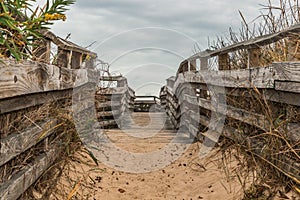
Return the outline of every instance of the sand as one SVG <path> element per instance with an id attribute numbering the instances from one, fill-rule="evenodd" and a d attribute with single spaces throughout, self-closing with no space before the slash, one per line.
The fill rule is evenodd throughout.
<path id="1" fill-rule="evenodd" d="M 56 200 L 66 199 L 111 200 L 129 200 L 133 199 L 146 200 L 174 199 L 187 200 L 194 200 L 198 199 L 211 200 L 231 200 L 243 198 L 243 191 L 240 183 L 236 175 L 242 168 L 235 159 L 230 160 L 226 159 L 226 165 L 222 161 L 222 156 L 216 147 L 207 157 L 199 159 L 199 150 L 202 145 L 198 142 L 190 145 L 179 158 L 166 166 L 162 167 L 158 167 L 146 173 L 134 173 L 124 172 L 120 166 L 116 167 L 110 167 L 106 164 L 112 158 L 107 151 L 113 152 L 113 149 L 108 149 L 104 154 L 108 160 L 99 161 L 98 166 L 83 147 L 67 160 L 67 164 L 64 169 L 62 174 L 59 179 L 55 190 L 52 194 L 50 199 Z M 155 151 L 161 151 L 164 147 L 170 143 L 177 133 L 161 123 L 166 118 L 165 114 L 153 113 L 150 115 L 143 113 L 134 113 L 132 121 L 128 129 L 119 129 L 105 130 L 105 135 L 118 147 L 129 152 L 140 153 L 144 154 Z M 189 135 L 184 133 L 180 133 L 181 139 L 178 147 L 189 139 Z M 150 134 L 155 133 L 156 134 L 148 138 L 144 138 L 134 137 L 145 133 Z M 116 159 L 127 160 L 118 153 Z M 137 165 L 131 165 L 132 168 L 140 169 L 143 166 Z M 151 162 L 160 162 L 163 160 L 158 159 Z M 105 143 L 99 145 L 100 150 L 104 145 L 105 147 Z M 162 157 L 166 159 L 169 157 Z"/>
<path id="2" fill-rule="evenodd" d="M 65 199 L 66 194 L 70 194 L 77 182 L 79 186 L 75 191 L 73 199 L 121 200 L 138 199 L 148 200 L 153 199 L 186 199 L 184 200 L 198 199 L 215 200 L 238 199 L 242 198 L 242 193 L 240 185 L 235 177 L 227 177 L 223 170 L 218 154 L 215 155 L 214 158 L 198 160 L 199 144 L 192 144 L 182 157 L 168 166 L 160 170 L 147 173 L 136 174 L 124 172 L 108 167 L 100 162 L 98 167 L 88 154 L 79 151 L 68 165 L 68 168 L 61 177 L 57 186 L 57 192 L 52 195 L 51 199 Z M 231 169 L 234 169 L 234 163 L 233 165 Z"/>
<path id="3" fill-rule="evenodd" d="M 51 199 L 80 199 L 103 200 L 127 200 L 136 199 L 147 200 L 170 199 L 192 200 L 201 199 L 210 200 L 242 199 L 242 193 L 241 186 L 236 177 L 232 176 L 238 165 L 234 161 L 225 168 L 221 161 L 221 154 L 217 153 L 217 149 L 210 153 L 211 157 L 199 158 L 200 143 L 192 143 L 179 158 L 166 166 L 153 169 L 146 173 L 130 173 L 116 167 L 109 167 L 106 164 L 112 156 L 107 156 L 107 160 L 100 161 L 98 166 L 88 154 L 84 147 L 69 159 L 65 169 L 57 184 L 55 192 L 51 195 Z M 146 153 L 158 151 L 162 151 L 172 140 L 176 136 L 177 132 L 171 129 L 165 121 L 167 118 L 164 113 L 133 113 L 132 119 L 123 130 L 118 129 L 106 130 L 105 133 L 112 142 L 120 148 L 129 152 L 140 153 Z M 180 133 L 179 147 L 189 140 L 189 135 L 185 133 Z M 149 137 L 139 138 L 140 134 L 148 134 Z M 226 175 L 224 168 L 231 171 L 230 175 Z M 131 167 L 139 169 L 143 166 L 135 165 Z M 162 162 L 159 159 L 151 162 Z M 168 154 L 162 159 L 167 159 Z M 101 149 L 105 144 L 99 146 Z M 111 150 L 106 148 L 106 152 Z"/>

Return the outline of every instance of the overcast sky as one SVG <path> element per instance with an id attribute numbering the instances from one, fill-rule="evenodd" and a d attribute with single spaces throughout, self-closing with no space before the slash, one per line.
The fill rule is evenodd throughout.
<path id="1" fill-rule="evenodd" d="M 130 86 L 136 90 L 138 95 L 150 94 L 157 95 L 161 86 L 165 84 L 165 79 L 175 74 L 180 62 L 193 54 L 195 45 L 198 45 L 202 51 L 207 48 L 208 40 L 208 36 L 212 40 L 218 36 L 226 34 L 229 27 L 233 27 L 237 32 L 241 22 L 238 10 L 243 13 L 247 21 L 250 21 L 259 15 L 260 9 L 259 3 L 265 3 L 259 0 L 180 0 L 78 0 L 67 13 L 67 22 L 56 22 L 52 29 L 53 32 L 62 37 L 64 37 L 71 32 L 71 41 L 85 47 L 94 42 L 97 42 L 89 48 L 96 52 L 101 60 L 110 63 L 112 72 L 120 73 L 128 78 Z"/>

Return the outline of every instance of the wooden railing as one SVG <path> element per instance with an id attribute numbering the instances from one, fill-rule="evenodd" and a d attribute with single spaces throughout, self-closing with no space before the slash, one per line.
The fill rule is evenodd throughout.
<path id="1" fill-rule="evenodd" d="M 121 121 L 120 116 L 124 115 L 125 112 L 133 111 L 134 109 L 135 92 L 128 86 L 126 78 L 121 76 L 100 76 L 100 85 L 101 81 L 105 81 L 108 88 L 99 87 L 96 93 L 96 101 L 97 117 L 101 128 L 109 128 L 121 126 Z M 112 82 L 116 82 L 116 85 L 112 85 Z"/>
<path id="2" fill-rule="evenodd" d="M 161 111 L 160 99 L 158 97 L 154 96 L 136 96 L 136 98 L 134 104 L 134 112 L 156 112 Z"/>
<path id="3" fill-rule="evenodd" d="M 36 61 L 24 61 L 18 62 L 11 59 L 0 60 L 0 145 L 0 200 L 14 200 L 20 197 L 56 160 L 60 154 L 63 142 L 60 128 L 63 124 L 60 117 L 49 114 L 56 109 L 62 109 L 71 110 L 72 95 L 75 88 L 88 84 L 92 87 L 96 87 L 96 79 L 99 74 L 92 64 L 88 67 L 82 68 L 83 60 L 79 62 L 74 62 L 79 58 L 86 57 L 84 62 L 88 62 L 86 56 L 92 56 L 92 60 L 96 59 L 96 54 L 78 46 L 68 41 L 68 45 L 58 44 L 61 51 L 70 52 L 66 61 L 69 65 L 64 66 L 50 65 L 49 60 L 50 54 L 49 49 L 49 45 L 39 45 L 40 49 L 34 52 Z M 48 44 L 50 42 L 57 43 L 46 36 L 44 41 Z M 78 50 L 83 54 L 76 54 Z M 59 39 L 62 43 L 65 40 Z"/>
<path id="4" fill-rule="evenodd" d="M 253 51 L 258 49 L 262 45 L 268 45 L 282 39 L 289 41 L 292 35 L 294 40 L 296 34 L 299 46 L 299 38 L 300 26 L 296 25 L 288 30 L 243 42 L 214 51 L 207 51 L 198 53 L 192 56 L 181 63 L 176 76 L 168 78 L 166 86 L 162 87 L 160 95 L 161 100 L 165 105 L 166 111 L 176 129 L 181 129 L 189 131 L 192 136 L 196 136 L 200 141 L 207 140 L 218 142 L 219 135 L 238 141 L 242 144 L 248 143 L 250 151 L 256 155 L 260 156 L 279 167 L 280 173 L 289 174 L 300 179 L 300 160 L 295 156 L 285 157 L 276 155 L 273 157 L 264 152 L 264 146 L 263 141 L 250 136 L 256 135 L 274 130 L 279 131 L 285 134 L 288 141 L 296 145 L 300 140 L 300 63 L 297 59 L 300 51 L 298 48 L 289 47 L 292 51 L 288 57 L 292 59 L 284 62 L 275 62 L 267 66 L 252 65 L 253 63 L 260 64 L 259 60 L 256 62 L 252 62 L 253 56 Z M 228 53 L 243 49 L 249 53 L 248 60 L 249 65 L 245 68 L 232 70 L 229 66 Z M 210 70 L 208 66 L 208 59 L 218 57 L 217 69 Z M 198 58 L 200 61 L 200 67 L 195 66 Z"/>
<path id="5" fill-rule="evenodd" d="M 286 61 L 299 61 L 300 57 L 299 48 L 298 49 L 299 43 L 300 24 L 298 24 L 280 32 L 259 37 L 246 41 L 234 44 L 220 49 L 214 50 L 206 50 L 195 54 L 190 57 L 182 62 L 179 67 L 177 74 L 182 73 L 188 71 L 196 71 L 200 69 L 204 71 L 209 69 L 213 66 L 208 65 L 212 59 L 216 58 L 218 70 L 229 70 L 233 67 L 230 64 L 230 54 L 241 50 L 245 51 L 247 55 L 247 60 L 244 66 L 240 65 L 237 69 L 246 68 L 248 69 L 256 67 L 261 66 L 262 62 L 262 58 L 260 56 L 263 47 L 268 45 L 273 44 L 281 40 L 285 39 L 282 49 L 282 54 L 288 54 L 285 56 Z M 288 52 L 284 52 L 284 48 L 288 50 Z"/>

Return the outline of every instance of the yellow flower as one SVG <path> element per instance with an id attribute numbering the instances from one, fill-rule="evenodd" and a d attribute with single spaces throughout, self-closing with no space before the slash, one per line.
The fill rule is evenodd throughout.
<path id="1" fill-rule="evenodd" d="M 66 20 L 66 16 L 63 14 L 57 14 L 59 13 L 52 14 L 46 13 L 44 17 L 45 19 L 45 21 L 61 20 L 65 21 Z"/>

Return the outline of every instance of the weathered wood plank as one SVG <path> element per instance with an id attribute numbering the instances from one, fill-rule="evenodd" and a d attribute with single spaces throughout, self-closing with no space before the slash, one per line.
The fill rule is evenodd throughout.
<path id="1" fill-rule="evenodd" d="M 112 126 L 116 126 L 117 124 L 118 123 L 114 120 L 104 120 L 106 121 L 102 121 L 98 122 L 98 126 L 95 128 L 100 128 L 100 129 L 105 127 Z"/>
<path id="2" fill-rule="evenodd" d="M 76 71 L 58 67 L 53 65 L 49 65 L 41 63 L 25 61 L 21 63 L 17 63 L 16 61 L 8 60 L 4 60 L 4 64 L 0 62 L 0 70 L 1 74 L 0 83 L 0 99 L 13 97 L 16 96 L 41 92 L 57 90 L 69 89 L 74 87 L 74 83 L 76 79 L 75 75 L 79 70 Z M 82 72 L 85 70 L 80 70 Z"/>
<path id="3" fill-rule="evenodd" d="M 82 53 L 77 52 L 73 51 L 72 53 L 71 64 L 71 68 L 74 69 L 79 69 L 81 67 L 82 61 Z"/>
<path id="4" fill-rule="evenodd" d="M 290 82 L 275 81 L 275 90 L 283 91 L 288 92 L 300 93 L 300 82 Z M 298 97 L 299 98 L 300 98 L 300 96 Z M 300 101 L 299 99 L 297 100 Z M 300 81 L 300 79 L 298 80 Z"/>
<path id="5" fill-rule="evenodd" d="M 117 76 L 100 76 L 99 80 L 100 79 L 102 81 L 120 81 L 126 79 L 126 78 L 121 75 Z"/>
<path id="6" fill-rule="evenodd" d="M 168 104 L 176 110 L 179 108 L 179 104 L 170 96 L 167 96 L 166 101 L 167 99 L 167 104 Z"/>
<path id="7" fill-rule="evenodd" d="M 59 47 L 58 46 L 58 51 L 56 60 L 55 65 L 56 65 L 62 68 L 69 68 L 70 70 L 69 64 L 71 61 L 72 51 L 66 50 Z"/>
<path id="8" fill-rule="evenodd" d="M 102 109 L 107 108 L 111 108 L 113 110 L 119 107 L 120 105 L 121 107 L 121 102 L 117 101 L 112 101 L 100 102 L 96 101 L 95 104 L 96 108 L 101 110 Z"/>
<path id="9" fill-rule="evenodd" d="M 217 112 L 226 115 L 235 119 L 249 124 L 257 127 L 263 130 L 268 131 L 270 127 L 268 122 L 265 116 L 258 114 L 249 112 L 243 109 L 236 108 L 232 106 L 227 105 L 223 105 L 224 107 L 224 109 L 218 109 L 211 104 L 211 101 L 205 99 L 199 98 L 198 102 L 199 106 L 212 111 L 215 112 Z M 218 106 L 221 106 L 219 103 Z M 193 102 L 192 100 L 191 103 Z"/>
<path id="10" fill-rule="evenodd" d="M 61 99 L 70 98 L 72 95 L 73 90 L 72 89 L 68 89 L 66 90 L 62 90 L 47 92 L 38 93 L 23 95 L 15 97 L 2 99 L 0 101 L 0 114 L 2 114 L 19 110 L 39 105 L 56 101 Z"/>
<path id="11" fill-rule="evenodd" d="M 74 87 L 76 81 L 76 87 L 77 87 L 88 82 L 97 82 L 96 78 L 98 74 L 96 70 L 84 69 L 72 70 L 64 68 L 60 68 L 56 66 L 32 61 L 24 61 L 21 63 L 9 59 L 5 59 L 0 65 L 0 71 L 1 75 L 0 82 L 0 99 L 13 97 L 18 96 L 49 91 L 69 89 Z"/>
<path id="12" fill-rule="evenodd" d="M 111 95 L 121 95 L 127 92 L 127 88 L 125 87 L 120 87 L 116 88 L 108 88 L 102 89 L 96 92 L 96 94 Z"/>
<path id="13" fill-rule="evenodd" d="M 113 117 L 114 116 L 115 117 L 120 115 L 119 111 L 117 110 L 113 110 L 115 111 L 101 111 L 99 112 L 98 110 L 97 114 L 97 118 L 108 117 Z"/>
<path id="14" fill-rule="evenodd" d="M 66 50 L 78 52 L 83 54 L 91 56 L 92 58 L 96 58 L 97 56 L 97 54 L 88 50 L 88 49 L 82 47 L 75 44 L 70 41 L 65 40 L 55 35 L 55 34 L 48 30 L 41 30 L 41 34 L 43 34 L 45 38 L 49 39 L 50 40 L 56 45 L 60 48 Z"/>
<path id="15" fill-rule="evenodd" d="M 0 166 L 1 166 L 16 156 L 27 150 L 41 141 L 45 138 L 54 133 L 55 127 L 57 124 L 56 120 L 50 120 L 47 122 L 39 123 L 38 126 L 34 126 L 27 129 L 21 133 L 10 134 L 10 135 L 5 138 L 1 138 L 0 143 L 1 143 L 0 154 Z"/>
<path id="16" fill-rule="evenodd" d="M 169 77 L 167 80 L 166 78 L 167 85 L 166 86 L 170 87 L 168 88 L 173 88 L 174 82 L 175 84 L 175 79 L 177 79 L 173 76 Z"/>
<path id="17" fill-rule="evenodd" d="M 192 72 L 188 72 L 179 74 L 177 79 L 174 85 L 174 90 L 177 95 L 179 89 L 181 84 L 188 83 L 195 83 L 213 85 L 215 86 L 237 88 L 235 87 L 244 88 L 252 88 L 253 86 L 259 88 L 275 88 L 275 81 L 291 81 L 298 82 L 300 77 L 300 62 L 281 62 L 279 63 L 274 63 L 270 66 L 257 68 L 245 69 L 236 70 L 214 71 L 210 71 L 204 70 L 196 73 Z"/>
<path id="18" fill-rule="evenodd" d="M 128 87 L 128 92 L 130 97 L 134 99 L 135 97 L 135 92 L 132 88 Z"/>
<path id="19" fill-rule="evenodd" d="M 287 104 L 298 106 L 300 106 L 299 95 L 300 94 L 295 93 L 280 91 L 273 89 L 268 89 L 266 90 L 262 90 L 260 91 L 261 95 L 265 97 L 268 101 L 270 101 Z M 233 88 L 235 89 L 229 88 L 225 88 L 226 92 L 227 95 L 234 96 L 241 96 L 249 98 L 254 97 L 249 94 L 250 89 L 238 88 Z"/>
<path id="20" fill-rule="evenodd" d="M 300 123 L 289 123 L 287 126 L 287 130 L 289 134 L 289 135 L 293 141 L 300 141 Z"/>
<path id="21" fill-rule="evenodd" d="M 51 165 L 59 155 L 55 150 L 56 149 L 52 149 L 50 150 L 44 154 L 37 157 L 32 165 L 29 165 L 23 170 L 14 175 L 11 180 L 8 181 L 1 185 L 0 190 L 0 199 L 3 200 L 14 200 L 16 199 L 24 193 Z"/>
<path id="22" fill-rule="evenodd" d="M 261 49 L 259 47 L 255 47 L 255 48 L 248 49 L 248 68 L 251 68 L 261 66 L 260 56 L 261 52 Z"/>
<path id="23" fill-rule="evenodd" d="M 220 54 L 218 57 L 218 66 L 219 70 L 230 70 L 229 61 L 229 54 L 227 53 L 223 54 Z"/>
<path id="24" fill-rule="evenodd" d="M 0 99 L 20 95 L 39 92 L 49 90 L 60 89 L 60 71 L 58 67 L 52 65 L 48 65 L 34 62 L 30 62 L 18 63 L 16 61 L 8 60 L 4 60 L 4 64 L 0 62 L 0 70 L 1 74 L 0 83 Z"/>
<path id="25" fill-rule="evenodd" d="M 276 62 L 269 66 L 265 67 L 255 68 L 251 68 L 250 71 L 251 76 L 250 78 L 251 82 L 255 87 L 260 88 L 274 88 L 275 82 L 276 81 L 295 81 L 295 82 L 299 81 L 300 75 L 300 62 Z"/>
<path id="26" fill-rule="evenodd" d="M 41 39 L 34 42 L 32 54 L 33 54 L 33 59 L 39 62 L 42 62 L 50 64 L 51 45 L 51 41 L 47 39 Z"/>
<path id="27" fill-rule="evenodd" d="M 174 90 L 176 94 L 180 84 L 187 83 L 196 83 L 207 84 L 217 86 L 230 87 L 234 88 L 237 87 L 248 88 L 251 86 L 250 81 L 250 71 L 246 69 L 241 69 L 243 70 L 235 70 L 213 71 L 202 71 L 194 73 L 195 72 L 187 72 L 183 74 L 179 74 L 177 79 L 174 85 Z"/>
<path id="28" fill-rule="evenodd" d="M 300 24 L 296 24 L 296 25 L 282 31 L 275 33 L 269 34 L 252 39 L 234 44 L 214 51 L 205 51 L 195 54 L 186 60 L 194 60 L 198 58 L 202 58 L 211 57 L 218 56 L 216 55 L 232 52 L 241 49 L 247 49 L 256 48 L 259 46 L 261 46 L 276 42 L 277 41 L 284 38 L 296 33 L 298 34 L 300 31 Z"/>

